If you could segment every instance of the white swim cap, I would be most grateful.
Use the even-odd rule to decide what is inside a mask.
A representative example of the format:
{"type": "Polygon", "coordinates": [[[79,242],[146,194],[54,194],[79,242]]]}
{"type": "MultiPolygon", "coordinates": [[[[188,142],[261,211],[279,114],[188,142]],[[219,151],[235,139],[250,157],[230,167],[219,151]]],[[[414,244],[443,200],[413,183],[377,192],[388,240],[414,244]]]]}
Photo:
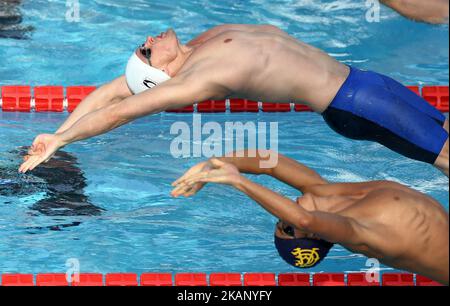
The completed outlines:
{"type": "Polygon", "coordinates": [[[144,91],[152,88],[170,79],[171,77],[162,71],[144,63],[137,55],[134,51],[128,62],[126,69],[126,80],[129,88],[133,94],[138,94],[144,91]]]}

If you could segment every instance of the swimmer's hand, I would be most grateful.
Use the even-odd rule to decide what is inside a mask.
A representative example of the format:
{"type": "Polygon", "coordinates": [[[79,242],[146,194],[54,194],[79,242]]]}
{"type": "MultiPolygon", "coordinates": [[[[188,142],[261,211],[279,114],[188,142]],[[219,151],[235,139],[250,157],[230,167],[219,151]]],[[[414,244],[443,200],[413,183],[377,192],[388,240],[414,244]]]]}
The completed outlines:
{"type": "Polygon", "coordinates": [[[36,137],[26,156],[24,157],[24,161],[19,168],[19,173],[25,173],[32,170],[37,167],[40,163],[46,162],[54,155],[57,150],[64,146],[58,134],[41,134],[36,137]]]}
{"type": "Polygon", "coordinates": [[[241,175],[237,167],[231,164],[227,163],[215,158],[213,158],[204,164],[200,171],[201,164],[197,165],[192,168],[182,177],[173,184],[175,188],[172,192],[172,196],[176,197],[180,195],[189,196],[196,193],[199,190],[192,192],[193,188],[198,188],[196,184],[202,184],[200,190],[204,185],[206,183],[216,183],[230,185],[235,185],[240,181],[241,175]]]}
{"type": "Polygon", "coordinates": [[[182,176],[171,184],[174,188],[170,194],[174,197],[184,196],[187,197],[195,195],[199,191],[204,187],[205,183],[199,183],[192,185],[186,185],[186,179],[200,173],[211,169],[210,162],[206,161],[207,162],[201,162],[192,167],[182,176]]]}

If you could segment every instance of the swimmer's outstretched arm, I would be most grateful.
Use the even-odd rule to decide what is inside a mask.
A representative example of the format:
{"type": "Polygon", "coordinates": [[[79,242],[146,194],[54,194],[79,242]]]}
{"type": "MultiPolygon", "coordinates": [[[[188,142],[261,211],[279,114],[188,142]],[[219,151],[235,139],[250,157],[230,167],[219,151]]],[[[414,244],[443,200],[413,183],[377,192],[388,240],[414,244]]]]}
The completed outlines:
{"type": "MultiPolygon", "coordinates": [[[[347,196],[364,195],[377,189],[389,188],[394,189],[401,189],[404,187],[398,183],[387,181],[375,181],[352,183],[329,183],[315,171],[308,167],[294,160],[274,151],[266,150],[246,150],[238,152],[234,152],[224,157],[216,157],[221,161],[234,165],[241,173],[260,175],[269,175],[297,189],[303,193],[311,193],[317,196],[325,197],[330,196],[347,196]],[[274,154],[278,154],[278,162],[274,168],[262,168],[261,164],[274,156],[274,154]]],[[[208,171],[212,168],[211,159],[207,161],[198,163],[185,172],[182,176],[172,183],[173,188],[171,195],[175,197],[183,196],[188,197],[194,195],[204,187],[204,183],[192,184],[192,178],[202,172],[208,171]]]]}
{"type": "Polygon", "coordinates": [[[122,76],[100,87],[93,92],[83,100],[71,114],[67,119],[58,129],[55,133],[61,133],[65,131],[70,128],[73,124],[86,114],[99,109],[106,106],[119,102],[128,97],[132,95],[132,94],[127,85],[125,77],[122,76]]]}
{"type": "Polygon", "coordinates": [[[390,7],[398,12],[402,15],[408,18],[419,21],[436,24],[441,24],[449,22],[449,0],[381,0],[382,3],[390,7]]]}
{"type": "Polygon", "coordinates": [[[333,214],[315,211],[310,212],[306,210],[300,205],[293,201],[279,194],[252,181],[241,175],[236,166],[218,159],[211,159],[212,169],[203,172],[191,177],[189,184],[204,183],[217,183],[231,186],[246,194],[271,214],[303,231],[317,234],[320,237],[330,242],[349,243],[359,243],[358,233],[362,231],[359,230],[359,224],[352,219],[333,214]]]}
{"type": "MultiPolygon", "coordinates": [[[[223,161],[234,164],[239,169],[241,173],[257,174],[262,171],[266,174],[271,176],[299,190],[303,193],[308,192],[308,187],[313,186],[327,184],[328,182],[320,176],[317,172],[306,166],[277,152],[264,150],[252,151],[244,151],[245,156],[256,156],[254,157],[225,157],[219,158],[223,161]],[[274,167],[266,169],[260,167],[263,161],[269,159],[267,157],[274,154],[278,154],[278,161],[274,167]]],[[[233,156],[237,156],[237,154],[233,152],[233,156]]]]}
{"type": "MultiPolygon", "coordinates": [[[[224,157],[218,157],[217,159],[233,165],[238,169],[240,173],[262,175],[262,174],[271,176],[305,193],[312,186],[327,184],[327,181],[322,178],[317,172],[300,163],[277,152],[269,150],[246,150],[238,152],[233,152],[224,157]],[[271,168],[262,167],[262,163],[274,158],[274,155],[277,155],[277,162],[275,166],[271,168]]],[[[172,192],[172,196],[192,196],[202,188],[204,184],[200,184],[195,186],[190,186],[187,182],[193,176],[211,167],[211,161],[202,162],[194,166],[190,169],[181,177],[172,184],[175,188],[172,192]]]]}
{"type": "Polygon", "coordinates": [[[55,152],[62,147],[71,143],[99,135],[121,126],[138,118],[151,114],[155,114],[169,109],[182,107],[193,104],[198,101],[202,101],[214,98],[212,92],[216,93],[221,92],[221,88],[215,90],[215,84],[211,84],[185,75],[180,75],[152,89],[125,99],[119,102],[109,105],[87,114],[82,117],[63,133],[55,134],[41,134],[33,143],[34,150],[30,152],[25,161],[19,168],[19,172],[24,173],[33,169],[40,164],[50,159],[55,152]]]}

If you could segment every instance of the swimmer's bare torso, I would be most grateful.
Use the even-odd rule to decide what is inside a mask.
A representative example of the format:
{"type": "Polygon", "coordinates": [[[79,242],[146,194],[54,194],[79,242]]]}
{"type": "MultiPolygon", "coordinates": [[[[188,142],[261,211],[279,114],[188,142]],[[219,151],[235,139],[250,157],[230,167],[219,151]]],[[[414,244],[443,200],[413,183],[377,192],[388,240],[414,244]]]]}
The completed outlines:
{"type": "Polygon", "coordinates": [[[188,71],[201,81],[208,83],[213,82],[210,87],[216,98],[233,97],[242,97],[258,101],[306,103],[316,111],[320,112],[326,109],[349,74],[349,68],[335,60],[322,51],[299,41],[278,28],[272,26],[224,25],[207,31],[186,45],[194,49],[191,55],[181,68],[180,73],[188,71]]]}
{"type": "Polygon", "coordinates": [[[401,270],[411,271],[437,279],[443,283],[448,283],[449,263],[449,226],[447,213],[438,202],[428,196],[399,184],[392,182],[366,182],[368,183],[344,184],[332,184],[313,187],[307,197],[298,198],[298,203],[309,211],[321,211],[338,215],[353,220],[357,223],[358,235],[357,243],[339,243],[343,246],[353,252],[363,254],[371,258],[376,258],[383,263],[401,270]]]}

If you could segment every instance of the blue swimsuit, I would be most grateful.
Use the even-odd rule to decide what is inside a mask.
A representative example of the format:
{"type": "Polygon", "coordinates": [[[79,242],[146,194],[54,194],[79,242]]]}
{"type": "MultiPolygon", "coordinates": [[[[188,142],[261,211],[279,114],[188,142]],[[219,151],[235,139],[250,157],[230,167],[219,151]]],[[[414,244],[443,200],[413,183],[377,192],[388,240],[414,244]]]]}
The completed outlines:
{"type": "Polygon", "coordinates": [[[419,96],[398,82],[390,78],[374,72],[360,70],[350,67],[350,74],[345,82],[328,108],[321,114],[329,126],[338,133],[351,139],[375,141],[398,153],[413,159],[434,164],[449,136],[443,126],[446,119],[444,115],[419,96]]]}

